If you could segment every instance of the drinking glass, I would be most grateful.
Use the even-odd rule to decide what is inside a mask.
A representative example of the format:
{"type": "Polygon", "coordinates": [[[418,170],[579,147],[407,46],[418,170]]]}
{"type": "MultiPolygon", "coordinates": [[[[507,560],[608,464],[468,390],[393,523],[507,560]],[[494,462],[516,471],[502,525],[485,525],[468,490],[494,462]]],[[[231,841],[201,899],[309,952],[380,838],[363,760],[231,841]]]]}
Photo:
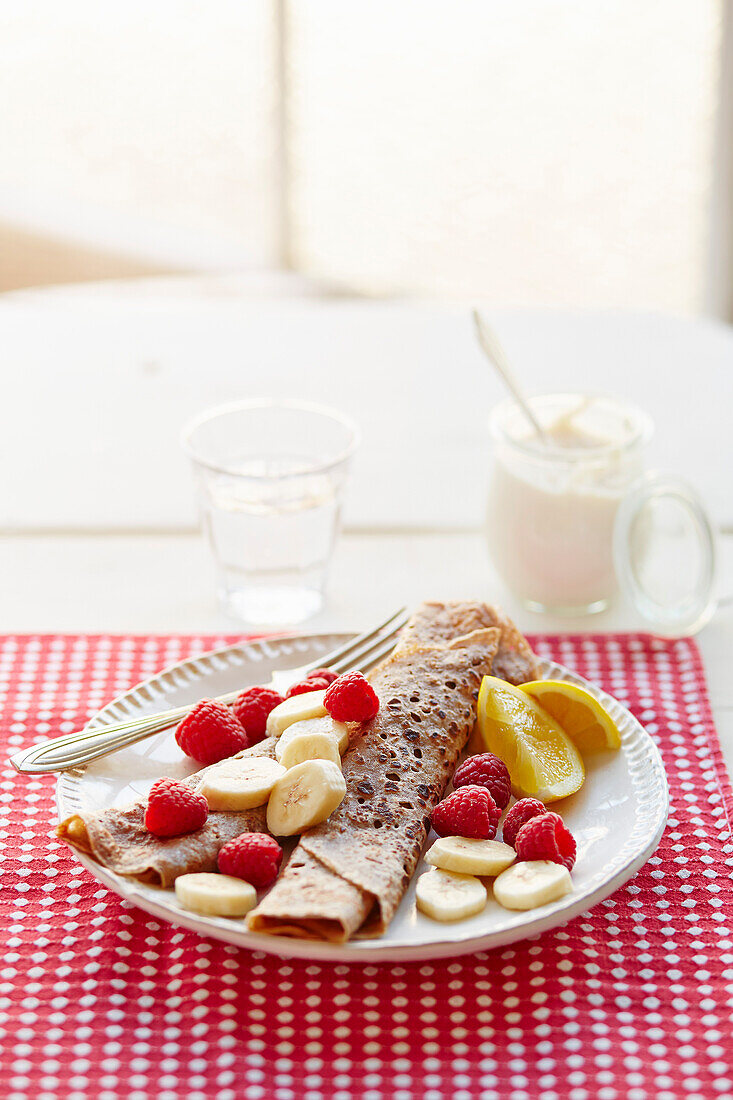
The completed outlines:
{"type": "Polygon", "coordinates": [[[316,613],[322,606],[324,589],[339,524],[342,500],[351,459],[360,439],[357,427],[341,413],[318,405],[295,401],[255,400],[207,410],[184,428],[181,442],[192,463],[203,526],[215,557],[219,599],[226,612],[249,623],[276,625],[301,622],[316,613]]]}

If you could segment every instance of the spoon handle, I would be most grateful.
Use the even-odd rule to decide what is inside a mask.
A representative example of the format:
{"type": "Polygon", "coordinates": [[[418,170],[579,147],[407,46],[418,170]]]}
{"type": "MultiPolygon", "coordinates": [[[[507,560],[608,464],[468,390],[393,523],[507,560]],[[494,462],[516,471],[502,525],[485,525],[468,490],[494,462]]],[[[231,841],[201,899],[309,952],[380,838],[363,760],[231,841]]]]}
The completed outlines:
{"type": "Polygon", "coordinates": [[[495,333],[481,317],[477,310],[473,310],[473,318],[479,343],[483,351],[502,377],[505,383],[531,424],[537,436],[545,446],[549,446],[549,440],[544,430],[532,410],[527,399],[510,366],[505,353],[495,333]]]}

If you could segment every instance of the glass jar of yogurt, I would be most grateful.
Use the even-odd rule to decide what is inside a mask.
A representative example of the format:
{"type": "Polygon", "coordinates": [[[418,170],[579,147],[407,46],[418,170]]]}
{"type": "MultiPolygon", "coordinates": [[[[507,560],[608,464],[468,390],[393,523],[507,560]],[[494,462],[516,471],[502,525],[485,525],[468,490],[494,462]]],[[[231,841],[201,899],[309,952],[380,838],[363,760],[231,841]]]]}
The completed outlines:
{"type": "Polygon", "coordinates": [[[642,410],[609,398],[579,394],[550,394],[531,399],[531,407],[544,431],[544,439],[539,437],[516,402],[508,401],[495,408],[490,421],[494,458],[487,517],[489,547],[494,564],[509,589],[531,610],[573,615],[603,611],[618,588],[613,549],[614,526],[622,500],[644,472],[646,448],[652,434],[652,421],[642,410]]]}

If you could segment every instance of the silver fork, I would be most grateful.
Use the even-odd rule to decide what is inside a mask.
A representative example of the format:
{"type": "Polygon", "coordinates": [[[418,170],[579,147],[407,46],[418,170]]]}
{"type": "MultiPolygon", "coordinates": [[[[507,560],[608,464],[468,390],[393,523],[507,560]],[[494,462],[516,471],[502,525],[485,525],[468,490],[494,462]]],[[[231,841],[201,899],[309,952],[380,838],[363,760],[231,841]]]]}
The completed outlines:
{"type": "MultiPolygon", "coordinates": [[[[74,768],[139,741],[178,723],[194,705],[188,705],[114,724],[89,728],[39,743],[10,757],[10,762],[17,771],[26,774],[46,774],[74,768]]],[[[364,633],[316,660],[295,668],[274,671],[269,685],[280,691],[303,677],[315,668],[327,666],[340,674],[354,670],[367,671],[388,655],[394,646],[396,636],[407,620],[406,608],[401,608],[369,632],[364,633]]],[[[215,697],[222,703],[231,703],[243,689],[215,697]]]]}

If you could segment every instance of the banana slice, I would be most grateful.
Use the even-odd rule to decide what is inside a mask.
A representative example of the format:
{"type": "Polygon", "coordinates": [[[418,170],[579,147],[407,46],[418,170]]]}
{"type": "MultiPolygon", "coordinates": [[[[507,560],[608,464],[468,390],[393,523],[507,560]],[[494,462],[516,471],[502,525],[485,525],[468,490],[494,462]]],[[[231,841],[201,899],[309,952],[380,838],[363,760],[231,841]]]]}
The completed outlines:
{"type": "Polygon", "coordinates": [[[564,866],[550,861],[539,860],[519,862],[499,875],[494,884],[494,897],[505,908],[515,910],[528,910],[556,900],[572,891],[572,884],[570,874],[564,866]]]}
{"type": "Polygon", "coordinates": [[[296,765],[308,760],[318,759],[331,761],[341,768],[341,759],[338,744],[335,737],[328,734],[317,732],[302,732],[290,738],[287,742],[280,758],[281,767],[289,769],[296,765]]]}
{"type": "Polygon", "coordinates": [[[275,754],[277,760],[281,760],[285,747],[290,739],[305,733],[322,733],[335,738],[338,744],[339,751],[342,755],[347,749],[349,741],[348,726],[344,723],[336,722],[327,715],[322,717],[296,721],[287,727],[275,743],[275,754]]]}
{"type": "Polygon", "coordinates": [[[444,870],[465,874],[485,876],[494,876],[503,871],[515,861],[516,855],[515,849],[504,843],[492,840],[473,839],[454,836],[456,837],[441,837],[434,843],[424,857],[428,863],[444,870]]]}
{"type": "Polygon", "coordinates": [[[268,758],[245,758],[226,760],[208,769],[196,789],[198,793],[205,797],[211,810],[235,811],[244,810],[264,805],[267,801],[275,782],[285,774],[285,768],[280,764],[268,758]]]}
{"type": "Polygon", "coordinates": [[[328,713],[323,705],[325,690],[297,694],[285,700],[273,709],[268,716],[266,728],[267,736],[280,737],[286,728],[295,722],[324,716],[328,713]]]}
{"type": "Polygon", "coordinates": [[[179,876],[175,881],[175,894],[182,907],[207,915],[216,916],[243,917],[257,904],[256,890],[251,884],[231,876],[215,873],[191,873],[179,876]]]}
{"type": "Polygon", "coordinates": [[[451,922],[460,920],[476,914],[482,911],[487,901],[487,889],[476,877],[435,868],[420,875],[416,885],[416,901],[418,909],[433,919],[442,922],[451,922]]]}
{"type": "Polygon", "coordinates": [[[287,836],[299,833],[310,827],[327,819],[340,804],[346,793],[346,784],[339,766],[332,761],[320,760],[307,760],[289,769],[273,788],[268,804],[267,817],[268,830],[275,836],[287,836]]]}

